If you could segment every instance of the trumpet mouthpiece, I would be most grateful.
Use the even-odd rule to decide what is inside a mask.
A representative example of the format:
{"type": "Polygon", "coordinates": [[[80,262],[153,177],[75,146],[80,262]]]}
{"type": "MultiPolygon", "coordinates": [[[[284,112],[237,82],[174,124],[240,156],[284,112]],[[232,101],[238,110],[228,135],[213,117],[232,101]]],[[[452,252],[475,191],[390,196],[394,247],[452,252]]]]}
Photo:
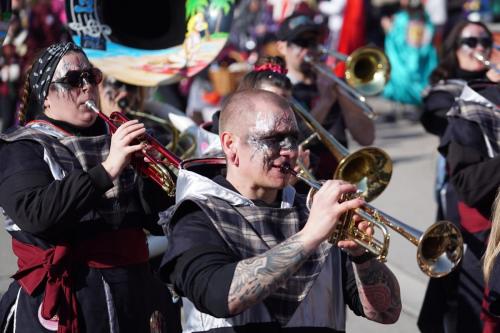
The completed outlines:
{"type": "Polygon", "coordinates": [[[288,163],[283,163],[280,168],[280,171],[285,174],[290,173],[292,172],[290,171],[294,171],[291,168],[290,164],[288,163]]]}
{"type": "Polygon", "coordinates": [[[298,173],[294,170],[293,169],[289,163],[286,162],[282,164],[280,168],[280,171],[285,174],[289,174],[297,177],[298,175],[298,173]]]}
{"type": "Polygon", "coordinates": [[[88,100],[85,102],[85,106],[89,109],[95,112],[98,112],[95,102],[96,101],[91,100],[88,100]]]}

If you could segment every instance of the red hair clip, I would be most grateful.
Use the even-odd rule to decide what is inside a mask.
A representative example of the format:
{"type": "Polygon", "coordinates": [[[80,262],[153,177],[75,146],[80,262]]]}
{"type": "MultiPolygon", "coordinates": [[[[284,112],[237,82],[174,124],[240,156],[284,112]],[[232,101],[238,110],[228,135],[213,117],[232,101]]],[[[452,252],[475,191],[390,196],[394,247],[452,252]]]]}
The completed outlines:
{"type": "Polygon", "coordinates": [[[283,75],[286,75],[287,71],[287,69],[286,69],[281,66],[277,64],[266,63],[258,66],[255,66],[254,69],[255,72],[270,71],[283,75]]]}

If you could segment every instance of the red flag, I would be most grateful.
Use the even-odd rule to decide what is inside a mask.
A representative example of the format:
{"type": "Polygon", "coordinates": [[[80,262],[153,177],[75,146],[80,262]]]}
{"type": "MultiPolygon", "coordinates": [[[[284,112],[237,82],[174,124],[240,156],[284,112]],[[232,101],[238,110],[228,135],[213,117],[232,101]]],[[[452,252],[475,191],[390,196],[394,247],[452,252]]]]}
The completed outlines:
{"type": "MultiPolygon", "coordinates": [[[[347,0],[346,6],[344,10],[344,17],[337,50],[341,53],[348,55],[358,48],[366,44],[365,19],[365,11],[364,0],[347,0]]],[[[343,79],[345,70],[345,62],[340,62],[335,69],[335,74],[343,79]]]]}

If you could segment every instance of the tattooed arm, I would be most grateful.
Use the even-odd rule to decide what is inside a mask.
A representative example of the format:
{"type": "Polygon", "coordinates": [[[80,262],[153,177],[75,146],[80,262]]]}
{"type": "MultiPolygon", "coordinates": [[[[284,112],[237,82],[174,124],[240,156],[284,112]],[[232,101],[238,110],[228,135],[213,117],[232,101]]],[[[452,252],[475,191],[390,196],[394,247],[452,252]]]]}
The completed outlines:
{"type": "Polygon", "coordinates": [[[401,310],[400,288],[397,280],[393,273],[389,270],[387,266],[374,259],[361,264],[353,264],[359,294],[365,315],[369,319],[380,323],[387,324],[395,323],[398,320],[401,310]]]}
{"type": "Polygon", "coordinates": [[[316,194],[307,223],[302,230],[282,243],[260,255],[238,262],[231,284],[228,297],[228,304],[229,312],[233,315],[241,312],[264,299],[274,291],[295,272],[321,243],[326,240],[337,223],[340,216],[348,210],[358,208],[362,203],[361,199],[347,200],[339,204],[338,200],[342,193],[351,192],[355,190],[354,186],[343,181],[335,180],[328,180],[316,194]]]}
{"type": "Polygon", "coordinates": [[[306,248],[299,232],[282,243],[260,255],[247,259],[241,261],[237,264],[230,288],[228,298],[228,304],[229,312],[233,315],[239,313],[263,300],[268,296],[276,289],[300,267],[312,252],[312,248],[306,249],[306,248]]]}

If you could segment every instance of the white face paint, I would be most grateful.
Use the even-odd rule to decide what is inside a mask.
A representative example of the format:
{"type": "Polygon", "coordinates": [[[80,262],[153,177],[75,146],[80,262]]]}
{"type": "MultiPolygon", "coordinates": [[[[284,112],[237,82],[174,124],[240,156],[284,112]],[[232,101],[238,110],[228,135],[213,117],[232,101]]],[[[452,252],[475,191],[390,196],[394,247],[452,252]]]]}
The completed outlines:
{"type": "Polygon", "coordinates": [[[296,120],[293,112],[286,103],[270,100],[260,99],[255,101],[252,114],[245,114],[246,118],[241,121],[241,130],[238,136],[236,155],[238,172],[237,177],[245,188],[262,191],[282,188],[288,184],[290,176],[281,172],[281,166],[286,163],[293,166],[297,157],[298,129],[296,120]]]}
{"type": "Polygon", "coordinates": [[[271,112],[260,112],[256,114],[255,126],[248,131],[247,143],[254,148],[250,159],[254,159],[258,153],[262,154],[264,169],[268,169],[272,167],[274,160],[279,157],[282,150],[298,151],[298,131],[296,122],[292,112],[281,112],[277,113],[271,112]]]}
{"type": "Polygon", "coordinates": [[[255,125],[253,129],[251,132],[260,134],[269,132],[273,130],[275,123],[275,119],[274,115],[267,112],[258,111],[256,118],[255,125]]]}

